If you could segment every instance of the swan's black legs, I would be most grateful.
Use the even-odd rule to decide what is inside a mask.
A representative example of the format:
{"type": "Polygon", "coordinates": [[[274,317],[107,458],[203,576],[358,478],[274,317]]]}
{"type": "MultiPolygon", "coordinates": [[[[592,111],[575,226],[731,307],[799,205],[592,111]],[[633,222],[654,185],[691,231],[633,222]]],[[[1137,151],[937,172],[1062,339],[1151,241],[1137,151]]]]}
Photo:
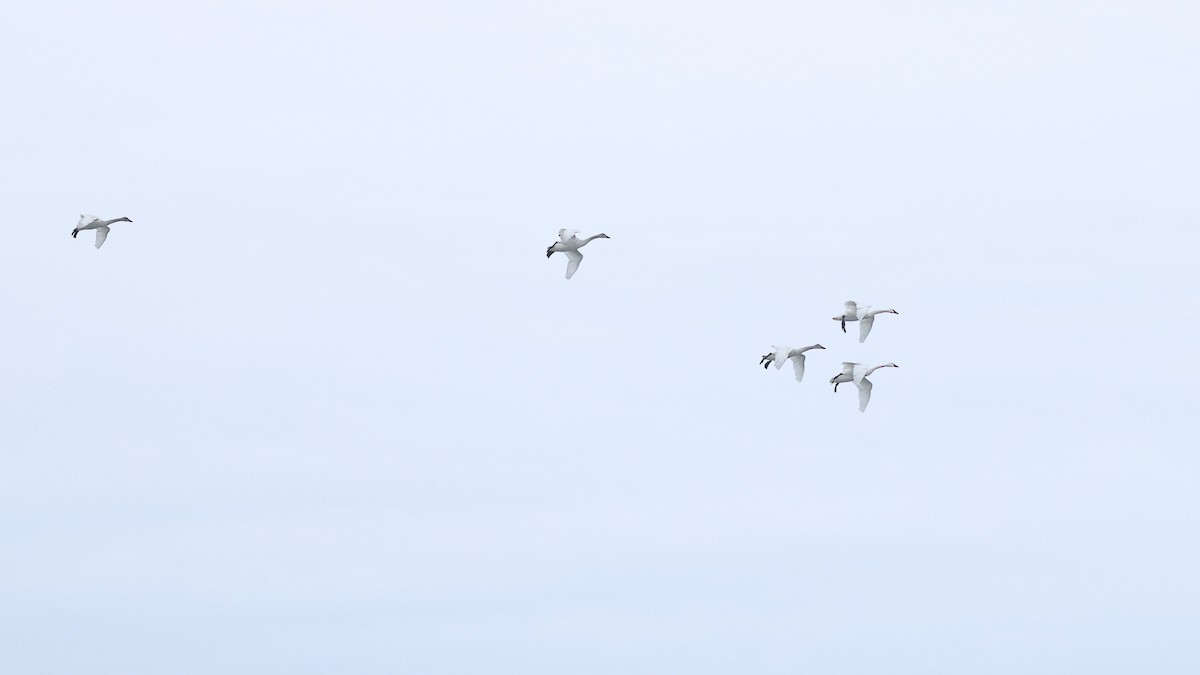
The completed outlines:
{"type": "Polygon", "coordinates": [[[841,328],[844,333],[847,332],[846,329],[846,322],[844,316],[841,320],[841,328]]]}
{"type": "Polygon", "coordinates": [[[72,238],[77,238],[77,235],[79,231],[78,229],[74,229],[71,234],[72,238]]]}
{"type": "Polygon", "coordinates": [[[770,364],[768,361],[774,357],[774,353],[769,353],[764,355],[760,361],[760,365],[762,365],[764,369],[767,369],[770,364]]]}

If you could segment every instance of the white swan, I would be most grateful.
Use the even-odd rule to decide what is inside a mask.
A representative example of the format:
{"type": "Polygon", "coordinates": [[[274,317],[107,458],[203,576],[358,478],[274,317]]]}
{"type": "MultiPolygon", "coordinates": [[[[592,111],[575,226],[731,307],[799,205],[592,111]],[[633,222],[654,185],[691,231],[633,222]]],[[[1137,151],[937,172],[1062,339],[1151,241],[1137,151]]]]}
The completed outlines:
{"type": "Polygon", "coordinates": [[[559,241],[547,248],[546,255],[548,259],[555,252],[564,252],[569,259],[566,271],[566,279],[571,279],[578,267],[583,257],[579,249],[594,239],[601,238],[610,239],[608,235],[601,233],[581,240],[577,237],[578,231],[564,228],[559,230],[559,241]]]}
{"type": "Polygon", "coordinates": [[[772,362],[778,370],[785,361],[792,360],[796,381],[801,382],[804,374],[805,366],[805,352],[814,349],[825,349],[821,344],[816,344],[794,350],[786,345],[772,346],[772,352],[763,356],[759,363],[766,369],[772,362]]]}
{"type": "Polygon", "coordinates": [[[899,314],[895,309],[887,309],[873,310],[869,307],[858,307],[854,301],[845,301],[843,315],[832,317],[836,321],[840,321],[843,332],[847,332],[845,324],[849,321],[860,321],[860,330],[859,343],[864,342],[871,330],[876,315],[884,313],[899,314]]]}
{"type": "Polygon", "coordinates": [[[830,383],[834,384],[835,393],[839,384],[854,381],[858,388],[860,412],[864,412],[869,402],[873,385],[866,378],[876,370],[885,367],[898,367],[898,364],[890,363],[869,367],[853,362],[843,362],[843,372],[831,378],[830,383]]]}
{"type": "Polygon", "coordinates": [[[79,222],[71,234],[74,239],[81,230],[95,229],[96,233],[95,248],[99,249],[105,241],[109,232],[109,225],[118,222],[132,222],[129,218],[123,217],[107,220],[102,220],[93,215],[85,215],[81,214],[79,222]]]}

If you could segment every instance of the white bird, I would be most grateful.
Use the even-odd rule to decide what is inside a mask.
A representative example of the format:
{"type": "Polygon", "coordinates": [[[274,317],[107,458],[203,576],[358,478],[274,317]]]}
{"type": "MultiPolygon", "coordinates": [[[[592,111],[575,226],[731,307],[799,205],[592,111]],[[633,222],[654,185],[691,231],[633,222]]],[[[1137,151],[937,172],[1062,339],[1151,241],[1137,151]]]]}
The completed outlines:
{"type": "Polygon", "coordinates": [[[559,230],[559,237],[560,241],[553,244],[547,248],[546,255],[548,259],[555,252],[564,252],[569,259],[566,271],[566,279],[571,279],[578,267],[583,257],[579,249],[594,239],[601,238],[610,239],[608,235],[601,233],[581,240],[577,237],[578,231],[564,228],[559,230]]]}
{"type": "Polygon", "coordinates": [[[845,324],[849,321],[860,321],[860,331],[859,342],[863,343],[872,329],[875,316],[882,313],[888,313],[899,314],[895,309],[887,309],[873,310],[869,307],[858,307],[854,301],[845,301],[843,315],[833,317],[833,320],[840,321],[843,332],[847,332],[845,324]]]}
{"type": "Polygon", "coordinates": [[[853,362],[843,362],[843,372],[831,378],[830,383],[834,384],[835,393],[839,384],[854,381],[858,388],[859,400],[859,412],[864,412],[869,402],[873,384],[866,378],[876,370],[885,367],[898,367],[898,364],[890,363],[869,367],[853,362]]]}
{"type": "Polygon", "coordinates": [[[801,382],[804,374],[805,366],[805,352],[814,349],[825,349],[821,344],[816,344],[794,350],[786,345],[772,346],[773,351],[762,357],[760,363],[765,369],[773,363],[778,370],[787,361],[792,360],[796,381],[801,382]]]}
{"type": "Polygon", "coordinates": [[[81,214],[79,222],[70,235],[75,239],[81,230],[96,229],[95,248],[99,249],[105,241],[109,233],[109,225],[118,222],[132,222],[129,218],[125,217],[116,218],[111,220],[102,220],[93,215],[85,215],[81,214]]]}

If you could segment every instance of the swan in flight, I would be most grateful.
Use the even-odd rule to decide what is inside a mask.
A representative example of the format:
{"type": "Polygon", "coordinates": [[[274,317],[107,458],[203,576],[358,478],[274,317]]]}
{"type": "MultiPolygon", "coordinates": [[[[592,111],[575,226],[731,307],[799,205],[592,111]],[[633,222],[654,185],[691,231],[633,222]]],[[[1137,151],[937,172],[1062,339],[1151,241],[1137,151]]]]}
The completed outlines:
{"type": "Polygon", "coordinates": [[[843,372],[831,378],[830,383],[834,384],[835,393],[839,384],[854,381],[858,388],[860,412],[864,412],[869,402],[873,385],[866,377],[882,367],[900,367],[896,364],[890,363],[869,367],[853,362],[843,362],[843,372]]]}
{"type": "Polygon", "coordinates": [[[102,220],[93,215],[81,215],[79,222],[70,235],[75,239],[81,230],[96,229],[95,248],[99,249],[105,241],[109,233],[109,225],[118,222],[132,222],[129,218],[125,217],[116,218],[111,220],[102,220]]]}
{"type": "Polygon", "coordinates": [[[814,349],[825,349],[821,344],[816,344],[802,348],[793,349],[785,345],[778,346],[772,345],[772,352],[764,355],[759,362],[765,370],[772,362],[778,370],[788,360],[792,361],[797,382],[801,382],[804,374],[805,364],[805,352],[814,349]]]}
{"type": "Polygon", "coordinates": [[[578,231],[564,228],[559,230],[559,240],[547,248],[546,255],[548,259],[555,252],[564,252],[569,259],[566,271],[566,279],[571,279],[578,267],[583,257],[579,249],[594,239],[600,238],[609,239],[608,235],[601,233],[581,240],[577,237],[578,231]]]}
{"type": "Polygon", "coordinates": [[[899,314],[895,309],[885,309],[873,310],[869,307],[858,307],[854,301],[845,301],[843,314],[833,317],[833,320],[841,322],[842,331],[846,333],[846,321],[858,321],[860,325],[859,343],[863,343],[872,329],[874,320],[876,315],[884,313],[899,314]]]}

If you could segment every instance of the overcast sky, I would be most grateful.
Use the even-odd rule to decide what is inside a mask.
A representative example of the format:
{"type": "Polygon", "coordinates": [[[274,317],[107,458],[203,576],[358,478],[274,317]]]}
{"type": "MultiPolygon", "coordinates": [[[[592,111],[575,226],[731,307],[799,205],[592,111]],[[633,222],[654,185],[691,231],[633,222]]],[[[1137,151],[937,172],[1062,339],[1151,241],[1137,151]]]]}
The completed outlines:
{"type": "Polygon", "coordinates": [[[1175,673],[1200,671],[1200,502],[1195,403],[1200,159],[1200,5],[1194,2],[639,2],[235,3],[38,2],[9,7],[0,30],[0,318],[0,671],[15,673],[1175,673]],[[844,360],[900,364],[875,374],[872,405],[860,415],[854,389],[828,385],[844,360]],[[577,275],[564,281],[565,256],[543,257],[560,226],[613,237],[589,244],[577,275]],[[830,321],[847,299],[901,311],[879,319],[865,345],[830,321]],[[772,344],[814,344],[805,382],[756,365],[772,344]],[[91,233],[69,238],[80,213],[125,217],[98,252],[91,233]]]}

